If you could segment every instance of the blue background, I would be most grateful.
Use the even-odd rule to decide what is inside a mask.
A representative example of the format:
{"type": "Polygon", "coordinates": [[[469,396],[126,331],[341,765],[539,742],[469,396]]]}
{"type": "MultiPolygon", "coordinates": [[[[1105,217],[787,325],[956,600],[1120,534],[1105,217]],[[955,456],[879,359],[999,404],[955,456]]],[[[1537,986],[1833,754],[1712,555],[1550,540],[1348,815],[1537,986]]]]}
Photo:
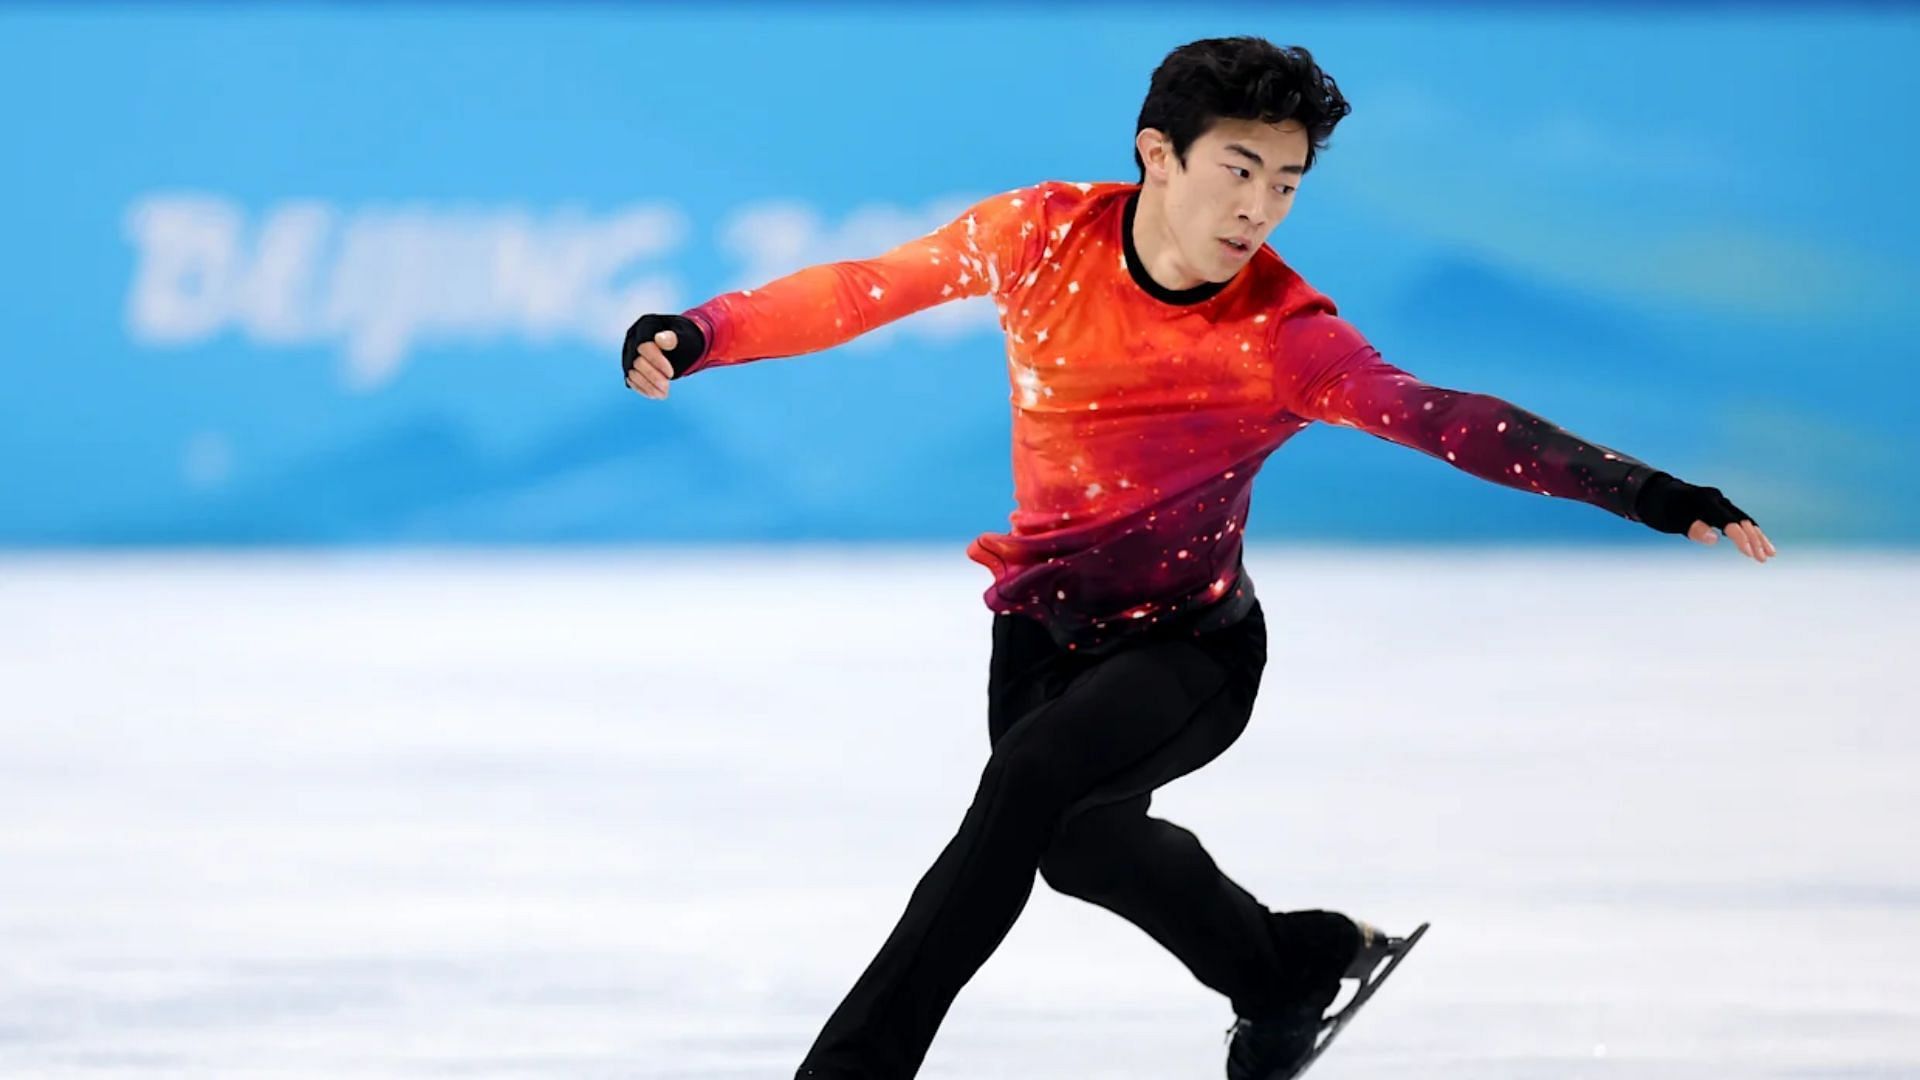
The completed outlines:
{"type": "MultiPolygon", "coordinates": [[[[1133,179],[1132,127],[1151,70],[1170,48],[1199,37],[1245,32],[1311,48],[1354,105],[1271,243],[1396,363],[1432,383],[1495,394],[1694,482],[1720,486],[1784,545],[1810,540],[1911,545],[1920,538],[1920,489],[1907,474],[1920,442],[1913,382],[1920,215],[1914,208],[1920,17],[1901,8],[1361,7],[1336,16],[1248,6],[1069,7],[1044,15],[991,5],[911,12],[877,4],[810,11],[748,6],[12,8],[0,11],[0,332],[0,545],[859,539],[956,539],[1004,526],[1011,503],[1005,358],[990,318],[890,330],[830,353],[753,364],[680,382],[664,404],[624,391],[615,365],[620,318],[542,328],[534,319],[466,320],[369,361],[304,298],[305,325],[275,336],[234,317],[171,341],[142,328],[133,299],[143,256],[135,210],[157,199],[195,198],[238,215],[237,260],[259,253],[262,224],[291,208],[319,206],[333,224],[306,270],[368,292],[449,289],[447,260],[354,279],[340,243],[351,222],[517,215],[537,229],[592,231],[637,206],[677,221],[666,249],[619,266],[608,289],[664,280],[687,307],[780,261],[740,253],[742,216],[774,204],[812,224],[783,267],[878,251],[932,226],[961,201],[1043,179],[1133,179]]],[[[1254,539],[1658,541],[1598,509],[1512,492],[1357,432],[1316,425],[1269,462],[1255,491],[1254,539]]]]}

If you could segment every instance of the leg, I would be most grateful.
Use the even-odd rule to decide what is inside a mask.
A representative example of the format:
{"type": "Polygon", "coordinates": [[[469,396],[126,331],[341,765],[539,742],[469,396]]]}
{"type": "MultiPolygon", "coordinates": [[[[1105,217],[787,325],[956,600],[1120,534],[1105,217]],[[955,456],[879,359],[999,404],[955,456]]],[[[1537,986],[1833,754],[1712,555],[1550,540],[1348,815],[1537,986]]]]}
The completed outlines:
{"type": "MultiPolygon", "coordinates": [[[[1188,829],[1148,815],[1151,787],[1137,783],[1112,803],[1087,799],[1065,821],[1042,860],[1041,873],[1054,889],[1102,906],[1136,924],[1183,962],[1199,981],[1229,998],[1239,1016],[1262,1016],[1295,1000],[1325,980],[1329,969],[1343,964],[1352,934],[1343,918],[1316,911],[1272,912],[1220,870],[1198,839],[1188,829]]],[[[1243,693],[1215,698],[1187,725],[1178,742],[1161,755],[1160,762],[1174,761],[1182,774],[1225,752],[1244,730],[1265,660],[1264,620],[1257,612],[1245,623],[1202,639],[1202,644],[1239,674],[1243,693]]],[[[1007,695],[1032,694],[1038,678],[1017,678],[1010,672],[1003,684],[1007,695]]]]}
{"type": "Polygon", "coordinates": [[[1196,837],[1187,829],[1146,814],[1149,796],[1092,809],[1067,821],[1042,860],[1041,875],[1057,890],[1106,908],[1140,927],[1184,963],[1199,981],[1228,997],[1238,1016],[1264,1016],[1295,1001],[1325,979],[1329,967],[1343,962],[1349,937],[1342,920],[1318,911],[1272,912],[1221,871],[1196,837]]]}
{"type": "Polygon", "coordinates": [[[1069,819],[1041,860],[1041,874],[1054,889],[1106,908],[1135,924],[1177,957],[1200,982],[1230,998],[1237,1016],[1261,1016],[1301,993],[1294,976],[1300,972],[1278,952],[1272,913],[1238,884],[1223,874],[1192,831],[1146,813],[1151,795],[1143,795],[1092,809],[1069,819]]]}
{"type": "Polygon", "coordinates": [[[1069,811],[1085,800],[1109,801],[1135,789],[1148,790],[1192,766],[1180,738],[1196,717],[1209,715],[1209,703],[1236,690],[1233,672],[1190,640],[1146,643],[1102,660],[1078,674],[1059,694],[1022,717],[996,741],[973,800],[956,834],[918,884],[898,924],[815,1042],[799,1075],[837,1080],[903,1080],[914,1075],[955,996],[1003,939],[1029,898],[1040,860],[1069,811]]]}

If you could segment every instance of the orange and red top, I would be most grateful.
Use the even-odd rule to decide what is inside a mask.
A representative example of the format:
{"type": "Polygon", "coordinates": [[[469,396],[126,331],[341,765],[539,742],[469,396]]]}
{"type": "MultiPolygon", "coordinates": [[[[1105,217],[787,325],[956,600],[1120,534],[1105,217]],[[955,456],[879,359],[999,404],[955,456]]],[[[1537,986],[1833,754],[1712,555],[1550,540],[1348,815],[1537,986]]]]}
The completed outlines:
{"type": "Polygon", "coordinates": [[[1131,242],[1138,184],[1045,182],[985,199],[948,224],[877,257],[813,266],[759,287],[718,296],[685,313],[706,333],[706,350],[686,372],[823,350],[923,308],[962,297],[992,295],[1008,345],[1015,505],[1008,532],[980,535],[968,553],[994,573],[984,599],[993,610],[1036,616],[1066,645],[1094,648],[1242,592],[1240,559],[1253,477],[1267,456],[1315,420],[1355,427],[1513,488],[1588,502],[1629,519],[1638,488],[1655,471],[1640,461],[1578,437],[1501,399],[1428,385],[1387,362],[1323,295],[1265,246],[1227,283],[1170,291],[1148,277],[1131,242]]]}

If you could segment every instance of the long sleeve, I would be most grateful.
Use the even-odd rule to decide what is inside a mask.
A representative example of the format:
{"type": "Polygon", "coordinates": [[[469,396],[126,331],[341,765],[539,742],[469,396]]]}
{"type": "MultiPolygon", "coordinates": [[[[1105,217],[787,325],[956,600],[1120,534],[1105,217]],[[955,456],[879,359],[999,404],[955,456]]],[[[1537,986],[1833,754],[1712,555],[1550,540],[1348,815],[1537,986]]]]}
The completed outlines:
{"type": "Polygon", "coordinates": [[[1039,189],[1029,187],[984,199],[944,226],[876,257],[811,266],[759,287],[720,295],[685,313],[706,335],[706,351],[686,373],[767,358],[793,356],[828,349],[894,320],[949,300],[989,294],[1026,272],[1041,239],[1039,189]]]}
{"type": "Polygon", "coordinates": [[[1585,502],[1633,521],[1638,490],[1657,471],[1639,460],[1577,436],[1532,413],[1496,397],[1435,387],[1386,362],[1355,328],[1337,315],[1322,311],[1282,320],[1277,332],[1279,396],[1289,410],[1302,418],[1354,427],[1391,442],[1427,453],[1475,476],[1516,489],[1585,502]]]}

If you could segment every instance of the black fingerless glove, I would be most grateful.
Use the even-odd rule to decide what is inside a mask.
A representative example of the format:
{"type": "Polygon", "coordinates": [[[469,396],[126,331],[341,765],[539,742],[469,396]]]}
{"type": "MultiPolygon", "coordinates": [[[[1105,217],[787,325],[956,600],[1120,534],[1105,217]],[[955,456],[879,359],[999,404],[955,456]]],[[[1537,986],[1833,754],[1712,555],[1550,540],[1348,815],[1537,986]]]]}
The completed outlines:
{"type": "Polygon", "coordinates": [[[1727,524],[1751,520],[1749,516],[1729,501],[1719,489],[1688,484],[1664,472],[1658,472],[1645,481],[1635,500],[1635,517],[1652,529],[1670,534],[1685,534],[1696,520],[1723,531],[1727,524]]]}
{"type": "Polygon", "coordinates": [[[629,376],[637,358],[637,349],[642,343],[651,341],[658,332],[669,330],[677,335],[678,343],[673,350],[661,350],[672,367],[674,379],[682,376],[704,355],[706,347],[705,336],[694,321],[682,315],[672,314],[645,314],[634,322],[626,333],[622,349],[622,369],[623,381],[629,376]]]}

